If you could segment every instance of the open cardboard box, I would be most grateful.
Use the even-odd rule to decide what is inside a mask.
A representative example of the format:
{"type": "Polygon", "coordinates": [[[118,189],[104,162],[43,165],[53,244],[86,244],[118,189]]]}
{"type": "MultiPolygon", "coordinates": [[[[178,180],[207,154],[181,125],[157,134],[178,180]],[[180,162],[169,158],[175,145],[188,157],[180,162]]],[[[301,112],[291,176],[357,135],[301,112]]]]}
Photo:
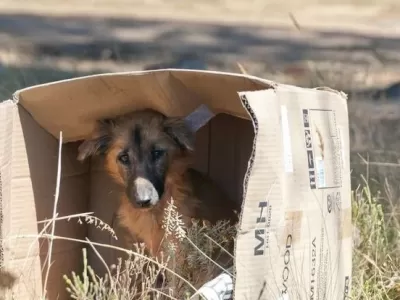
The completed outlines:
{"type": "MultiPolygon", "coordinates": [[[[196,168],[210,175],[236,201],[243,201],[240,230],[236,241],[235,284],[235,299],[344,299],[350,290],[352,253],[348,117],[346,98],[343,94],[326,88],[308,89],[285,85],[246,75],[192,70],[159,70],[154,71],[96,75],[35,86],[15,92],[13,99],[0,103],[0,190],[1,210],[2,266],[18,275],[18,282],[13,291],[15,299],[39,299],[42,294],[48,249],[48,241],[34,237],[43,230],[43,223],[37,222],[52,218],[57,174],[58,140],[61,130],[63,136],[61,185],[57,211],[59,217],[85,212],[92,212],[106,223],[111,224],[118,191],[104,171],[100,160],[83,163],[76,161],[78,144],[92,131],[95,120],[102,117],[112,117],[126,112],[150,107],[170,116],[185,116],[202,104],[206,104],[217,116],[198,132],[196,143],[196,168]]],[[[82,243],[63,240],[54,240],[52,255],[53,262],[46,290],[49,299],[68,299],[62,275],[82,271],[82,243]]],[[[110,234],[90,225],[80,224],[74,220],[56,221],[55,235],[110,244],[110,234]]],[[[92,252],[88,262],[103,275],[104,267],[92,252]]],[[[98,250],[108,264],[113,262],[116,255],[99,246],[98,250]]]]}

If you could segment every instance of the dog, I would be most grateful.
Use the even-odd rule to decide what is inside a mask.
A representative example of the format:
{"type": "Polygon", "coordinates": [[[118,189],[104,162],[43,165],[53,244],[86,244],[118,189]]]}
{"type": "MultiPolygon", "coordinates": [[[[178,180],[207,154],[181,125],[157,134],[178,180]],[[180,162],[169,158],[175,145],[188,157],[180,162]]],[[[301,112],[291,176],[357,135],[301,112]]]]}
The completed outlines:
{"type": "Polygon", "coordinates": [[[151,256],[158,256],[161,249],[160,245],[165,234],[162,224],[165,209],[171,197],[186,226],[190,226],[192,219],[202,220],[214,225],[218,220],[228,220],[233,224],[237,223],[240,206],[228,198],[225,193],[206,176],[192,168],[194,150],[195,134],[187,122],[190,118],[167,117],[161,113],[151,109],[146,109],[129,113],[116,118],[99,120],[93,134],[79,146],[78,160],[83,161],[91,156],[104,155],[106,170],[123,189],[117,214],[119,223],[134,239],[144,243],[151,256]]]}

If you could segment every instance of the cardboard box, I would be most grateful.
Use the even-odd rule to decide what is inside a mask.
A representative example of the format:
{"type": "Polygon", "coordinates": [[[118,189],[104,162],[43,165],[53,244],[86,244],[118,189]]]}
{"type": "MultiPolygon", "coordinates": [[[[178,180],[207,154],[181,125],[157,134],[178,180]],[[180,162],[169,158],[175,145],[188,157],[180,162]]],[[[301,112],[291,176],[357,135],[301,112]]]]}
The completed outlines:
{"type": "MultiPolygon", "coordinates": [[[[217,116],[198,132],[196,143],[196,168],[208,174],[237,201],[244,200],[240,228],[236,245],[236,258],[235,299],[344,299],[350,292],[352,251],[348,115],[345,95],[327,88],[308,89],[285,85],[246,75],[205,71],[181,70],[159,70],[153,71],[96,75],[35,86],[15,92],[13,99],[0,103],[0,177],[2,265],[19,275],[19,280],[13,291],[16,299],[38,299],[42,295],[48,242],[34,237],[43,229],[43,223],[37,222],[52,217],[57,174],[58,138],[61,130],[63,135],[61,187],[57,210],[58,217],[90,211],[110,225],[118,191],[104,171],[100,161],[80,163],[76,160],[79,142],[91,132],[95,120],[101,117],[112,117],[126,112],[150,107],[170,116],[181,116],[189,114],[201,104],[206,104],[217,116]]],[[[73,241],[54,240],[51,271],[47,288],[49,299],[66,299],[65,286],[62,276],[74,270],[80,273],[82,265],[81,249],[84,245],[73,241]]],[[[111,235],[90,225],[65,220],[56,222],[55,235],[108,243],[111,235]]],[[[93,252],[88,262],[103,275],[104,269],[93,252]]],[[[105,260],[110,263],[115,257],[108,249],[97,248],[105,260]]]]}

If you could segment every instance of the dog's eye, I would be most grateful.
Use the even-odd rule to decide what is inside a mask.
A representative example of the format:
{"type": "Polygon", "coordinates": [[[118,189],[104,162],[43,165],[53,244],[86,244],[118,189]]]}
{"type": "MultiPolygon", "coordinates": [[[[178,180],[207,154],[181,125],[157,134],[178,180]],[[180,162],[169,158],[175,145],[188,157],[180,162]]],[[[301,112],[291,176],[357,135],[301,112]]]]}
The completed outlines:
{"type": "Polygon", "coordinates": [[[162,157],[165,153],[165,151],[160,149],[156,149],[158,150],[153,150],[152,152],[152,156],[153,160],[157,160],[162,157]]]}
{"type": "Polygon", "coordinates": [[[126,165],[127,164],[129,163],[129,158],[128,154],[121,154],[118,158],[118,159],[121,163],[126,165]]]}

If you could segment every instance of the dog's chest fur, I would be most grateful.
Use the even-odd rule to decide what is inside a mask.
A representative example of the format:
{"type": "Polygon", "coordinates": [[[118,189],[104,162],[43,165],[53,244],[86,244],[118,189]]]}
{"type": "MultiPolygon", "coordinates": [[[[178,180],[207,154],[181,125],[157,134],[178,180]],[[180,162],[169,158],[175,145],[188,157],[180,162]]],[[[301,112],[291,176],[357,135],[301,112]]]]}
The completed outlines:
{"type": "Polygon", "coordinates": [[[185,173],[178,176],[174,174],[166,180],[166,192],[158,204],[151,209],[147,210],[138,209],[134,208],[126,197],[122,197],[119,212],[120,225],[126,228],[135,242],[143,242],[149,250],[152,255],[157,255],[160,249],[160,244],[164,237],[163,221],[168,203],[172,198],[177,211],[181,216],[186,228],[191,227],[191,219],[204,220],[214,225],[218,220],[230,220],[237,223],[237,216],[234,211],[238,209],[237,205],[228,199],[224,193],[202,174],[192,169],[188,169],[185,173]]]}
{"type": "Polygon", "coordinates": [[[173,198],[176,209],[186,227],[190,226],[192,218],[196,217],[196,211],[198,210],[199,202],[197,199],[190,194],[184,194],[177,192],[166,193],[157,205],[157,206],[146,210],[134,208],[126,197],[122,197],[118,215],[120,225],[126,228],[131,235],[131,239],[135,242],[143,242],[152,255],[156,256],[160,250],[160,245],[165,235],[165,231],[163,227],[163,222],[166,218],[165,213],[169,201],[173,198]]]}

